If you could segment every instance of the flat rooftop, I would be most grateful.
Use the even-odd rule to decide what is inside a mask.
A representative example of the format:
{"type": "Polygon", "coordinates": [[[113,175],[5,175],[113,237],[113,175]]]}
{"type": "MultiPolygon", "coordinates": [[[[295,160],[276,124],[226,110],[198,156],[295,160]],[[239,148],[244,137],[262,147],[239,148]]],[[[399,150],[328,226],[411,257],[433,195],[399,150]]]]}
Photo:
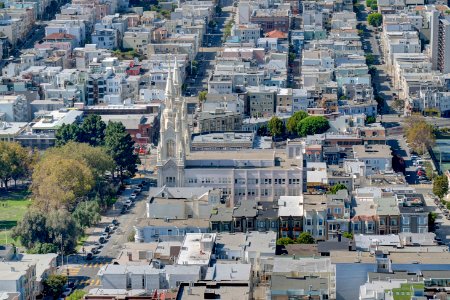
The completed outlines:
{"type": "Polygon", "coordinates": [[[185,236],[181,250],[178,257],[177,264],[184,265],[208,265],[210,261],[211,256],[213,247],[216,239],[216,234],[212,233],[189,233],[185,235],[185,236]]]}
{"type": "Polygon", "coordinates": [[[214,289],[209,288],[205,285],[206,286],[196,286],[190,287],[184,286],[180,287],[177,299],[184,300],[191,300],[206,299],[205,295],[209,295],[210,299],[232,300],[243,299],[249,299],[250,295],[250,286],[238,285],[214,286],[214,289]],[[190,292],[187,292],[189,288],[190,292]]]}

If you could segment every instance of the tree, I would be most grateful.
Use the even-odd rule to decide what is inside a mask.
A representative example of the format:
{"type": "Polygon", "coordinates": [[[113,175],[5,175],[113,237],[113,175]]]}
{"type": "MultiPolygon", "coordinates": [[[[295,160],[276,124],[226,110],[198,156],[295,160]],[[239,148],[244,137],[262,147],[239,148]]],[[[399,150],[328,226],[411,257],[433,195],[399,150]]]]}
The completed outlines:
{"type": "Polygon", "coordinates": [[[62,293],[64,285],[67,283],[67,277],[62,275],[54,275],[52,274],[47,277],[43,282],[44,292],[44,294],[48,295],[53,296],[54,299],[58,298],[58,296],[62,293]]]}
{"type": "Polygon", "coordinates": [[[83,229],[89,227],[98,223],[101,220],[99,202],[90,200],[92,201],[87,201],[78,204],[76,208],[72,214],[72,216],[78,228],[83,229]]]}
{"type": "Polygon", "coordinates": [[[37,243],[26,253],[33,254],[40,254],[57,253],[58,251],[58,249],[56,245],[51,243],[37,243]]]}
{"type": "Polygon", "coordinates": [[[281,237],[283,238],[279,238],[276,242],[277,245],[285,245],[292,244],[295,242],[289,237],[281,237]]]}
{"type": "Polygon", "coordinates": [[[115,162],[119,172],[122,181],[125,172],[130,176],[134,176],[137,170],[136,164],[138,164],[139,160],[138,156],[134,152],[134,142],[131,137],[126,131],[125,127],[121,123],[115,122],[109,122],[106,128],[105,135],[105,145],[107,153],[112,157],[115,162]]]}
{"type": "Polygon", "coordinates": [[[106,124],[102,121],[100,116],[96,115],[88,115],[81,124],[74,123],[69,125],[63,124],[56,132],[56,145],[60,146],[64,145],[70,141],[76,142],[87,143],[93,146],[100,146],[104,144],[104,140],[106,124]]]}
{"type": "Polygon", "coordinates": [[[367,20],[367,21],[371,26],[375,27],[379,27],[382,23],[383,18],[381,13],[372,13],[368,15],[367,20]]]}
{"type": "Polygon", "coordinates": [[[353,239],[353,234],[350,232],[343,232],[342,236],[349,239],[353,239]]]}
{"type": "Polygon", "coordinates": [[[442,200],[443,198],[447,193],[449,189],[449,185],[447,176],[445,175],[439,175],[441,176],[436,176],[434,180],[433,181],[433,193],[437,196],[442,200]]]}
{"type": "Polygon", "coordinates": [[[295,243],[300,244],[314,244],[315,242],[314,238],[313,238],[309,232],[302,232],[299,236],[295,241],[295,243]]]}
{"type": "Polygon", "coordinates": [[[435,223],[438,216],[439,215],[435,212],[429,212],[428,217],[428,230],[429,232],[433,232],[435,229],[435,223]]]}
{"type": "Polygon", "coordinates": [[[268,134],[268,130],[267,125],[264,124],[262,125],[258,128],[257,133],[260,136],[267,136],[268,134]]]}
{"type": "Polygon", "coordinates": [[[82,131],[78,124],[73,123],[75,124],[64,124],[57,130],[55,134],[56,142],[56,146],[60,146],[64,145],[70,141],[79,142],[81,142],[82,131]]]}
{"type": "Polygon", "coordinates": [[[428,124],[423,117],[414,116],[406,119],[406,124],[405,128],[406,132],[406,138],[410,145],[413,150],[422,155],[428,148],[432,147],[435,143],[435,136],[432,125],[428,124]]]}
{"type": "Polygon", "coordinates": [[[371,53],[367,54],[366,53],[365,57],[367,65],[369,65],[369,66],[374,64],[375,60],[375,56],[374,58],[373,54],[369,54],[371,53]]]}
{"type": "Polygon", "coordinates": [[[16,180],[24,177],[28,175],[31,169],[33,160],[31,154],[27,149],[22,147],[19,143],[13,142],[6,142],[0,141],[0,178],[6,189],[8,186],[8,182],[12,179],[16,180]]]}
{"type": "Polygon", "coordinates": [[[280,136],[284,133],[284,125],[282,121],[278,117],[274,116],[269,120],[267,127],[271,135],[275,137],[280,136]]]}
{"type": "Polygon", "coordinates": [[[39,253],[48,253],[47,251],[55,253],[56,248],[59,252],[62,246],[64,253],[71,253],[75,248],[79,232],[73,219],[69,212],[62,210],[55,210],[49,213],[46,213],[35,209],[31,209],[26,213],[21,221],[13,229],[12,237],[19,239],[23,246],[24,246],[32,252],[39,253]]]}
{"type": "Polygon", "coordinates": [[[426,173],[428,178],[431,180],[435,179],[434,178],[435,173],[433,169],[432,164],[428,161],[427,160],[424,164],[425,172],[426,173]]]}
{"type": "Polygon", "coordinates": [[[74,251],[77,244],[77,240],[80,233],[73,218],[70,213],[64,210],[57,210],[49,213],[46,220],[46,225],[51,242],[59,246],[60,248],[62,244],[63,252],[66,253],[71,253],[74,251]]]}
{"type": "Polygon", "coordinates": [[[376,117],[374,116],[367,116],[365,122],[366,125],[369,124],[375,123],[376,121],[376,117]]]}
{"type": "Polygon", "coordinates": [[[114,170],[115,165],[114,161],[104,148],[90,146],[89,144],[85,143],[78,143],[70,141],[62,147],[52,148],[47,150],[44,156],[45,157],[51,156],[54,157],[58,156],[62,158],[66,158],[69,157],[78,161],[84,162],[88,166],[96,180],[100,179],[107,172],[114,170]]]}
{"type": "Polygon", "coordinates": [[[330,189],[330,193],[332,194],[336,194],[339,190],[345,190],[343,189],[347,190],[347,187],[343,184],[339,184],[341,183],[333,185],[330,189]]]}
{"type": "Polygon", "coordinates": [[[104,144],[105,132],[106,126],[105,122],[102,121],[100,116],[93,114],[94,115],[89,115],[85,118],[84,118],[83,122],[80,127],[82,135],[81,136],[81,141],[89,144],[92,146],[100,146],[104,144]]]}
{"type": "Polygon", "coordinates": [[[206,91],[200,91],[198,97],[200,102],[201,101],[205,101],[207,98],[207,96],[208,92],[206,91]]]}
{"type": "Polygon", "coordinates": [[[33,209],[29,209],[23,217],[13,229],[12,232],[12,237],[15,239],[19,239],[22,245],[28,249],[32,249],[35,245],[40,244],[48,243],[50,239],[49,238],[46,223],[46,216],[44,212],[33,209]]]}
{"type": "Polygon", "coordinates": [[[319,134],[326,132],[329,128],[329,124],[327,119],[325,117],[321,116],[308,116],[299,122],[297,126],[297,131],[298,135],[303,137],[308,135],[319,134]]]}
{"type": "Polygon", "coordinates": [[[94,185],[94,177],[89,167],[82,161],[71,158],[64,158],[58,155],[46,155],[42,160],[37,163],[32,176],[33,182],[32,187],[34,203],[46,213],[53,209],[65,208],[70,211],[74,206],[77,199],[85,196],[91,190],[94,185]]]}
{"type": "Polygon", "coordinates": [[[67,297],[66,296],[66,300],[79,300],[83,299],[83,298],[86,294],[87,293],[83,290],[78,289],[74,291],[67,297]]]}
{"type": "Polygon", "coordinates": [[[289,133],[293,134],[297,133],[297,126],[300,121],[309,116],[308,115],[306,112],[302,111],[297,111],[288,119],[286,125],[286,129],[289,133]]]}

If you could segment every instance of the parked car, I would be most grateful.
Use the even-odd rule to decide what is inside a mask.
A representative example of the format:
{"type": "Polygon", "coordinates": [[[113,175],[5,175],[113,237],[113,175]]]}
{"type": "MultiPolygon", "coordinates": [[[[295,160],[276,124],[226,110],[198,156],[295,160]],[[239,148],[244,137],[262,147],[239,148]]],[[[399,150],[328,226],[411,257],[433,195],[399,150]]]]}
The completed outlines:
{"type": "Polygon", "coordinates": [[[137,194],[136,193],[132,193],[129,198],[130,199],[135,200],[137,196],[137,194]]]}
{"type": "Polygon", "coordinates": [[[87,252],[86,259],[87,260],[91,260],[95,257],[94,256],[90,251],[88,254],[87,252]]]}
{"type": "Polygon", "coordinates": [[[127,206],[131,206],[133,202],[129,199],[127,200],[123,203],[127,206]]]}
{"type": "Polygon", "coordinates": [[[72,293],[72,289],[70,288],[66,288],[62,294],[63,297],[67,297],[72,293]]]}
{"type": "Polygon", "coordinates": [[[113,218],[112,224],[116,226],[120,225],[119,224],[118,220],[114,219],[113,218]]]}
{"type": "Polygon", "coordinates": [[[108,241],[102,236],[100,236],[98,242],[102,244],[106,243],[108,241]]]}
{"type": "Polygon", "coordinates": [[[109,233],[111,229],[109,228],[111,227],[107,226],[104,228],[104,232],[107,233],[109,233]]]}
{"type": "Polygon", "coordinates": [[[127,211],[127,207],[123,206],[120,213],[123,214],[125,214],[127,211]]]}
{"type": "Polygon", "coordinates": [[[94,254],[98,254],[100,252],[98,248],[96,247],[95,247],[91,249],[91,252],[94,254]]]}
{"type": "Polygon", "coordinates": [[[102,233],[101,238],[102,236],[105,240],[109,239],[110,235],[107,233],[102,233]]]}
{"type": "Polygon", "coordinates": [[[97,249],[101,249],[103,246],[100,242],[96,242],[95,241],[94,246],[96,246],[97,249]]]}

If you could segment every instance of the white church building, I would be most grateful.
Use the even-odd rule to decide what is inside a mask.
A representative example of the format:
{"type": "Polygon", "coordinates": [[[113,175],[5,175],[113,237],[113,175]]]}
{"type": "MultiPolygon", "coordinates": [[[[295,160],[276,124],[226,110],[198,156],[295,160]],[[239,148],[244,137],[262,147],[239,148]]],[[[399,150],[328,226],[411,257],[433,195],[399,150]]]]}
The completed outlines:
{"type": "Polygon", "coordinates": [[[210,187],[221,189],[224,197],[228,199],[231,205],[235,205],[244,200],[271,201],[275,200],[282,196],[296,196],[302,194],[303,180],[302,172],[303,168],[302,147],[300,143],[288,141],[285,149],[268,149],[229,151],[191,151],[190,146],[191,138],[188,121],[186,104],[181,94],[181,88],[182,82],[177,62],[173,72],[169,72],[165,92],[165,106],[161,115],[160,138],[158,146],[157,159],[158,187],[210,187]]]}

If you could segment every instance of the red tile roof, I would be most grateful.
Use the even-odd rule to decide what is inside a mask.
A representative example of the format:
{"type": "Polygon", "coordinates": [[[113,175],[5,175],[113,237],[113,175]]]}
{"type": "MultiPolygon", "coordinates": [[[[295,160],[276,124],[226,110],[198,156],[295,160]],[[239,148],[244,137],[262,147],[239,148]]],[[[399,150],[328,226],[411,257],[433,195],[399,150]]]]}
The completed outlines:
{"type": "Polygon", "coordinates": [[[48,34],[45,38],[44,36],[44,40],[54,40],[71,39],[75,39],[75,36],[70,34],[64,33],[53,33],[49,35],[48,34]]]}
{"type": "Polygon", "coordinates": [[[287,34],[278,30],[275,30],[271,31],[267,33],[266,32],[266,37],[273,38],[286,38],[287,36],[287,34]]]}

